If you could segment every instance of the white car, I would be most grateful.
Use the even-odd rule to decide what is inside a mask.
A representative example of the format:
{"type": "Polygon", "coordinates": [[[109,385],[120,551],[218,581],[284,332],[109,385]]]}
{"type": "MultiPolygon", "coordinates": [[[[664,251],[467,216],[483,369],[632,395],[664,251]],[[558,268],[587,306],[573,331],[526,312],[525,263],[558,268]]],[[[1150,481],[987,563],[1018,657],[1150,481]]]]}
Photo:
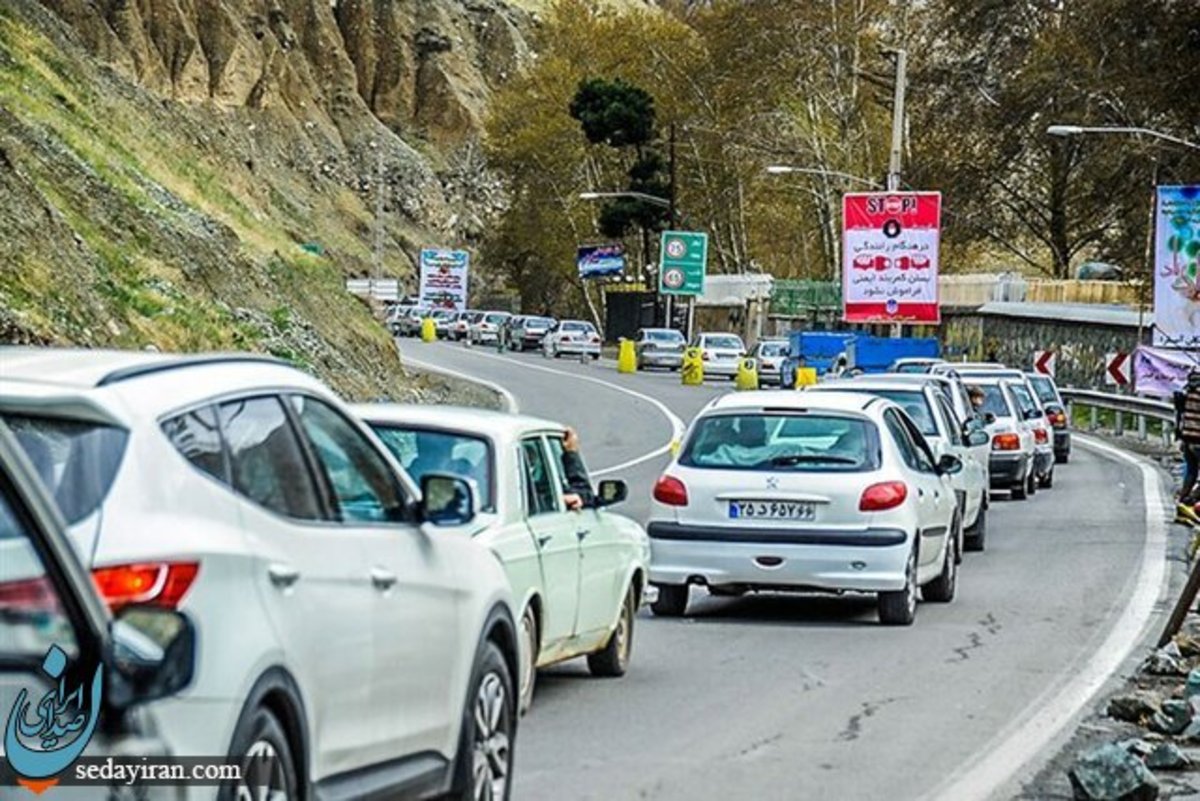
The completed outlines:
{"type": "Polygon", "coordinates": [[[472,310],[466,310],[458,312],[449,329],[448,334],[448,338],[455,341],[462,341],[466,339],[469,333],[469,329],[472,322],[479,313],[472,310]]]}
{"type": "Polygon", "coordinates": [[[759,386],[781,386],[782,366],[789,353],[789,344],[787,340],[772,339],[759,341],[751,354],[756,359],[759,386]]]}
{"type": "Polygon", "coordinates": [[[593,507],[571,512],[563,505],[563,426],[535,418],[465,408],[377,404],[354,407],[415,479],[433,470],[469,477],[480,489],[480,514],[470,529],[475,539],[497,552],[504,564],[518,609],[522,641],[520,681],[522,710],[532,702],[536,669],[584,655],[594,676],[621,676],[628,667],[632,644],[634,619],[645,589],[649,564],[649,542],[642,526],[606,509],[626,498],[624,482],[609,480],[600,482],[593,507]]]}
{"type": "Polygon", "coordinates": [[[199,645],[195,681],[184,693],[149,706],[172,753],[183,755],[280,756],[267,796],[288,799],[377,793],[422,797],[454,792],[463,798],[508,797],[517,714],[518,637],[509,585],[496,556],[467,537],[446,536],[439,526],[462,526],[474,520],[476,499],[467,481],[447,475],[428,475],[418,488],[381,443],[321,382],[276,360],[244,355],[187,356],[107,351],[8,348],[0,351],[0,412],[61,507],[74,545],[112,609],[134,602],[178,610],[194,621],[199,645]]]}
{"type": "Polygon", "coordinates": [[[494,344],[498,342],[499,332],[512,315],[507,312],[493,312],[484,312],[470,327],[468,335],[468,344],[494,344]]]}
{"type": "Polygon", "coordinates": [[[919,590],[926,601],[948,602],[955,596],[962,521],[951,479],[963,463],[950,453],[937,460],[922,434],[898,405],[870,394],[843,392],[758,392],[730,393],[710,403],[690,425],[681,450],[655,485],[648,532],[652,543],[651,580],[659,592],[651,607],[657,615],[676,616],[686,613],[690,584],[703,585],[715,594],[735,594],[754,589],[877,593],[880,621],[903,626],[914,621],[919,590]]]}
{"type": "Polygon", "coordinates": [[[934,366],[946,363],[943,359],[934,357],[906,357],[895,360],[888,368],[887,373],[906,374],[929,374],[934,366]]]}
{"type": "Polygon", "coordinates": [[[543,353],[546,357],[558,358],[563,355],[585,356],[598,360],[601,353],[601,337],[592,323],[578,320],[565,320],[555,324],[542,339],[543,353]]]}
{"type": "Polygon", "coordinates": [[[731,333],[701,333],[693,340],[693,347],[697,347],[701,350],[704,377],[717,376],[732,378],[736,376],[740,360],[746,356],[747,350],[741,337],[731,333]]]}
{"type": "Polygon", "coordinates": [[[951,477],[964,522],[964,539],[959,550],[983,551],[985,546],[989,489],[988,471],[990,436],[982,427],[973,427],[963,423],[934,379],[925,381],[897,380],[897,376],[885,374],[824,383],[808,388],[809,392],[841,391],[864,392],[884,398],[901,406],[925,437],[936,459],[949,452],[963,461],[963,469],[951,477]]]}
{"type": "Polygon", "coordinates": [[[1013,382],[1000,377],[977,377],[968,381],[982,391],[984,399],[981,411],[991,418],[987,428],[992,440],[989,470],[992,489],[1009,490],[1014,500],[1021,500],[1036,493],[1038,486],[1035,463],[1037,457],[1034,431],[1024,419],[1019,405],[1013,394],[1013,382]]]}

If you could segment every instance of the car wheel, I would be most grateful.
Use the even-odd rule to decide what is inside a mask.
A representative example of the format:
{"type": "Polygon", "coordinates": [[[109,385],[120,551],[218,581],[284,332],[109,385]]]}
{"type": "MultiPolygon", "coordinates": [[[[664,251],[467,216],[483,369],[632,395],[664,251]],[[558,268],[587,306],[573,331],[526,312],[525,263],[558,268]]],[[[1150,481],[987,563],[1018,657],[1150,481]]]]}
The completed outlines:
{"type": "Polygon", "coordinates": [[[906,583],[904,589],[897,591],[879,592],[877,601],[879,621],[886,625],[906,626],[912,624],[915,619],[918,592],[916,580],[917,570],[917,553],[915,545],[910,554],[906,566],[905,577],[906,583]]]}
{"type": "Polygon", "coordinates": [[[1014,500],[1025,500],[1027,496],[1026,485],[1025,480],[1020,480],[1011,486],[1011,495],[1014,500]]]}
{"type": "Polygon", "coordinates": [[[454,791],[448,798],[457,801],[508,801],[510,796],[516,717],[513,689],[514,683],[500,650],[493,642],[486,642],[476,666],[470,692],[464,709],[454,791]]]}
{"type": "Polygon", "coordinates": [[[282,725],[270,710],[260,707],[235,731],[231,749],[231,758],[240,762],[243,776],[233,786],[223,785],[218,796],[221,801],[232,801],[243,798],[267,798],[289,801],[301,798],[295,765],[289,744],[282,725]]]}
{"type": "Polygon", "coordinates": [[[1045,475],[1041,481],[1041,487],[1044,489],[1050,489],[1053,487],[1054,479],[1054,468],[1052,467],[1049,472],[1045,475]]]}
{"type": "Polygon", "coordinates": [[[975,552],[980,552],[985,550],[985,544],[987,528],[987,510],[986,506],[981,506],[975,522],[966,532],[965,543],[965,550],[975,552]]]}
{"type": "Polygon", "coordinates": [[[1035,472],[1031,471],[1026,481],[1026,492],[1027,496],[1032,496],[1036,495],[1039,483],[1038,477],[1035,472]]]}
{"type": "Polygon", "coordinates": [[[521,650],[520,654],[519,697],[519,711],[522,715],[529,711],[532,704],[537,675],[537,658],[539,650],[538,625],[536,613],[532,605],[526,608],[520,624],[521,650]]]}
{"type": "Polygon", "coordinates": [[[657,599],[651,604],[651,609],[654,615],[662,617],[680,617],[685,614],[688,603],[690,589],[688,585],[657,585],[658,593],[657,599]]]}
{"type": "Polygon", "coordinates": [[[588,655],[587,662],[589,670],[593,676],[608,678],[622,677],[626,673],[631,655],[636,607],[636,589],[631,586],[627,592],[621,608],[620,615],[616,626],[603,650],[588,655]]]}
{"type": "Polygon", "coordinates": [[[955,596],[957,583],[957,568],[958,562],[957,553],[961,523],[961,518],[956,513],[951,529],[942,570],[937,578],[925,585],[923,589],[923,598],[928,601],[936,603],[947,603],[952,601],[955,596]]]}
{"type": "Polygon", "coordinates": [[[1068,464],[1070,456],[1069,450],[1064,452],[1056,453],[1055,458],[1055,462],[1059,464],[1068,464]]]}

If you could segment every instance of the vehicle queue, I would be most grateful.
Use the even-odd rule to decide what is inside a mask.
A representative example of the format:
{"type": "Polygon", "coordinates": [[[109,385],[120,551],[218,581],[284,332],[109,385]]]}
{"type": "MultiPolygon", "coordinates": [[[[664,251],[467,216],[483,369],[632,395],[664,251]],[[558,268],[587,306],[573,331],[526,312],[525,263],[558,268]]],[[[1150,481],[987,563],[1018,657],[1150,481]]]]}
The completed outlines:
{"type": "MultiPolygon", "coordinates": [[[[994,364],[904,363],[885,374],[827,376],[805,391],[754,391],[723,394],[698,413],[654,487],[650,518],[636,522],[613,511],[629,494],[623,481],[588,481],[573,431],[560,423],[494,412],[380,404],[349,407],[318,381],[279,362],[243,355],[203,356],[8,348],[0,386],[5,502],[11,507],[55,501],[61,531],[22,532],[18,516],[0,513],[0,619],[65,608],[53,595],[93,591],[63,584],[61,576],[90,571],[100,601],[118,618],[143,609],[176,616],[190,647],[173,649],[161,691],[144,699],[168,753],[278,756],[279,769],[265,779],[272,798],[354,795],[366,785],[388,797],[508,798],[511,792],[512,748],[520,717],[533,703],[537,668],[582,656],[597,677],[620,677],[630,668],[636,612],[644,602],[662,618],[685,615],[695,587],[719,598],[761,592],[873,593],[882,624],[912,625],[920,602],[953,602],[964,552],[985,550],[992,490],[1020,500],[1053,486],[1055,465],[1069,461],[1070,437],[1064,408],[1052,380],[994,364]],[[37,543],[49,535],[75,547],[50,549],[37,543]],[[32,501],[17,497],[33,476],[32,501]],[[33,582],[43,595],[13,592],[33,582]],[[64,573],[49,560],[77,562],[64,573]]],[[[486,311],[446,312],[434,321],[439,338],[599,359],[600,339],[591,323],[486,311]]],[[[636,340],[638,368],[680,369],[685,342],[671,329],[644,329],[636,340]]],[[[737,334],[715,332],[696,336],[711,376],[732,375],[747,350],[737,334]]],[[[43,632],[3,640],[27,659],[49,644],[43,632]]],[[[397,336],[416,333],[424,314],[401,310],[387,321],[397,336]]],[[[93,621],[69,619],[59,625],[77,643],[92,637],[93,621]]],[[[763,360],[786,356],[786,344],[768,341],[755,350],[763,360]]],[[[192,788],[188,798],[212,798],[212,788],[192,788]]]]}

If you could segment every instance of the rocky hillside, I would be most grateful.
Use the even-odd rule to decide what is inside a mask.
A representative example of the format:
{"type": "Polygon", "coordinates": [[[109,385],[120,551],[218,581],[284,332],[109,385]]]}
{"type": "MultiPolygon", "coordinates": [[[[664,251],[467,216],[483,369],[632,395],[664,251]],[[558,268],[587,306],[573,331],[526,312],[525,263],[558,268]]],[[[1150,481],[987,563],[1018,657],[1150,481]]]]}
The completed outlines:
{"type": "Polygon", "coordinates": [[[525,33],[533,23],[526,7],[493,0],[6,0],[0,3],[0,341],[160,346],[164,349],[248,348],[266,350],[309,366],[354,396],[396,395],[403,387],[389,341],[363,304],[344,293],[343,280],[371,269],[376,193],[384,196],[386,270],[409,278],[418,248],[431,243],[474,244],[503,199],[478,160],[477,133],[490,96],[528,57],[525,33]]]}

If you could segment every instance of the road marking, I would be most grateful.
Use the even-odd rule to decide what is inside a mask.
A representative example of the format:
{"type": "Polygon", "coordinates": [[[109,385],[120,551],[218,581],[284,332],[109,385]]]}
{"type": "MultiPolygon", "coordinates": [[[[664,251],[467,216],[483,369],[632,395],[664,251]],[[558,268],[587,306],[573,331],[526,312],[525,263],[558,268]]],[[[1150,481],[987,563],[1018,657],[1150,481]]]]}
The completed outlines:
{"type": "Polygon", "coordinates": [[[1038,697],[1008,726],[980,751],[981,756],[963,767],[925,797],[937,801],[964,801],[990,798],[1002,789],[1065,729],[1120,668],[1144,635],[1155,607],[1167,589],[1167,500],[1158,471],[1151,463],[1103,443],[1076,434],[1076,442],[1111,458],[1133,465],[1141,471],[1145,506],[1145,543],[1132,594],[1109,634],[1082,666],[1038,697]]]}
{"type": "Polygon", "coordinates": [[[478,378],[455,370],[402,355],[402,364],[406,362],[427,371],[449,376],[453,378],[482,386],[500,395],[504,410],[510,413],[515,413],[519,412],[519,406],[514,395],[504,387],[494,382],[478,378]]]}
{"type": "MultiPolygon", "coordinates": [[[[650,396],[605,380],[560,370],[545,366],[524,361],[472,350],[467,352],[474,356],[500,361],[530,369],[596,384],[630,396],[654,406],[668,421],[672,428],[671,438],[666,444],[645,454],[617,465],[590,471],[592,476],[601,476],[625,470],[668,453],[681,438],[685,428],[684,422],[662,402],[650,396]]],[[[511,397],[510,393],[492,382],[485,382],[454,371],[456,377],[477,382],[501,390],[511,397]]]]}

